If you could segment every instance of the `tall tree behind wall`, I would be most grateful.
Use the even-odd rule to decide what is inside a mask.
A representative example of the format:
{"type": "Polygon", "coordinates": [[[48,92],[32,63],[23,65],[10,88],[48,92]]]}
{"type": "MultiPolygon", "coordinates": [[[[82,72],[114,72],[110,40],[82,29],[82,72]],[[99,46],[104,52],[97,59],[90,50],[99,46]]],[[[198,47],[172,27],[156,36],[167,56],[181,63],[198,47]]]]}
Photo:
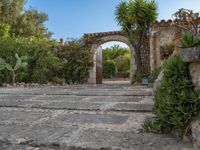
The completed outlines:
{"type": "Polygon", "coordinates": [[[46,37],[44,38],[49,38],[51,35],[50,31],[49,33],[44,23],[48,20],[48,15],[44,13],[42,13],[34,9],[32,9],[24,10],[25,0],[0,0],[0,22],[6,23],[10,25],[11,27],[11,35],[17,36],[28,37],[32,37],[32,36],[41,38],[46,37]]]}

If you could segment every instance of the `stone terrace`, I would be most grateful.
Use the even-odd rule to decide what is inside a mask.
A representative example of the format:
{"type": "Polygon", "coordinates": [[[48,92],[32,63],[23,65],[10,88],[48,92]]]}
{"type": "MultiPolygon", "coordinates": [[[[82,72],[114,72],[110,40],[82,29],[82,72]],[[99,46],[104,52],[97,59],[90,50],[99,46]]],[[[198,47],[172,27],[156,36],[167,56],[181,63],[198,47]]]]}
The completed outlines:
{"type": "Polygon", "coordinates": [[[141,133],[141,125],[145,119],[152,117],[151,110],[153,105],[152,96],[152,89],[146,87],[118,84],[120,85],[80,85],[53,87],[21,88],[0,88],[0,150],[53,150],[57,149],[76,150],[156,150],[192,150],[191,145],[184,144],[180,140],[169,135],[157,135],[149,133],[141,133]]]}

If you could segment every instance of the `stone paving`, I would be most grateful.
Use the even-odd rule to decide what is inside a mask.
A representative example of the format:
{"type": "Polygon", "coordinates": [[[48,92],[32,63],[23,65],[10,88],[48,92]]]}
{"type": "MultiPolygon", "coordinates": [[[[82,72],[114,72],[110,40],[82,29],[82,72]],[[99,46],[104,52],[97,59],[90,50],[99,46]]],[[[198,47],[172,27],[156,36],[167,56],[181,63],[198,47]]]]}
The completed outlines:
{"type": "Polygon", "coordinates": [[[140,132],[141,126],[145,119],[152,117],[151,110],[153,105],[152,94],[152,89],[140,86],[132,86],[120,84],[121,85],[80,85],[48,87],[26,88],[0,88],[0,150],[84,150],[193,150],[190,144],[183,143],[180,139],[176,138],[171,135],[160,135],[140,132]]]}

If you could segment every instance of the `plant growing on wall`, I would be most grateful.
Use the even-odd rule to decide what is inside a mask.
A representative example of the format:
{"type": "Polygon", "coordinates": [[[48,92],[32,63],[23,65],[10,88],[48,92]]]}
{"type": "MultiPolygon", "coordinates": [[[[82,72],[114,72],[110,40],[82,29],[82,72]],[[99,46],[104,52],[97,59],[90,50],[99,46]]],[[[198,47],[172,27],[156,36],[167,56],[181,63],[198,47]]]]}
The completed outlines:
{"type": "Polygon", "coordinates": [[[175,19],[174,25],[180,29],[180,30],[189,32],[193,33],[194,36],[197,36],[199,33],[200,26],[198,25],[200,25],[200,21],[199,17],[200,17],[199,13],[195,12],[192,11],[194,10],[191,10],[182,8],[180,9],[172,15],[175,19]]]}
{"type": "Polygon", "coordinates": [[[2,70],[6,69],[11,72],[12,76],[12,84],[15,84],[17,73],[18,70],[22,68],[26,68],[27,67],[27,63],[26,60],[27,62],[27,57],[25,56],[18,57],[20,56],[16,53],[15,55],[16,61],[15,65],[13,67],[11,64],[7,63],[6,62],[3,58],[0,58],[0,70],[2,70]]]}
{"type": "Polygon", "coordinates": [[[193,12],[193,10],[186,9],[182,8],[183,9],[179,9],[176,13],[172,14],[176,21],[174,21],[174,24],[181,32],[182,30],[181,34],[180,45],[178,45],[182,48],[189,48],[194,47],[200,44],[199,29],[200,31],[200,21],[199,17],[200,17],[199,13],[195,12],[193,12]]]}
{"type": "Polygon", "coordinates": [[[141,52],[142,46],[149,32],[150,25],[156,20],[158,14],[157,11],[157,6],[154,0],[150,1],[142,0],[131,0],[128,2],[122,2],[116,7],[116,11],[115,13],[117,22],[121,27],[124,33],[128,36],[130,43],[133,47],[135,50],[136,55],[135,57],[137,65],[137,69],[136,76],[139,80],[141,80],[142,70],[142,65],[141,52]]]}
{"type": "Polygon", "coordinates": [[[160,51],[162,61],[163,59],[167,59],[171,54],[172,56],[172,54],[174,50],[174,45],[172,41],[168,41],[166,42],[162,45],[160,51]]]}

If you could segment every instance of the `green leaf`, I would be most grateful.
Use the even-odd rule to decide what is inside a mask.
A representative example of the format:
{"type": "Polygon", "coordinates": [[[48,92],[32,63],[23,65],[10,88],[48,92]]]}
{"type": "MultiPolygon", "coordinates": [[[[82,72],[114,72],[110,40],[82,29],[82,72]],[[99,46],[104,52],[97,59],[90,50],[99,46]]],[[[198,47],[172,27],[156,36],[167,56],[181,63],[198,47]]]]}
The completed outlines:
{"type": "Polygon", "coordinates": [[[5,60],[4,59],[0,57],[0,64],[5,64],[5,60]]]}
{"type": "Polygon", "coordinates": [[[19,55],[16,53],[15,54],[16,59],[20,59],[19,55]]]}
{"type": "Polygon", "coordinates": [[[5,65],[1,65],[0,63],[0,70],[4,70],[5,69],[5,65]]]}
{"type": "Polygon", "coordinates": [[[21,65],[22,68],[26,68],[28,65],[28,63],[27,62],[23,62],[21,65]]]}
{"type": "Polygon", "coordinates": [[[7,70],[11,71],[15,71],[14,70],[10,64],[6,64],[5,66],[7,70]]]}

